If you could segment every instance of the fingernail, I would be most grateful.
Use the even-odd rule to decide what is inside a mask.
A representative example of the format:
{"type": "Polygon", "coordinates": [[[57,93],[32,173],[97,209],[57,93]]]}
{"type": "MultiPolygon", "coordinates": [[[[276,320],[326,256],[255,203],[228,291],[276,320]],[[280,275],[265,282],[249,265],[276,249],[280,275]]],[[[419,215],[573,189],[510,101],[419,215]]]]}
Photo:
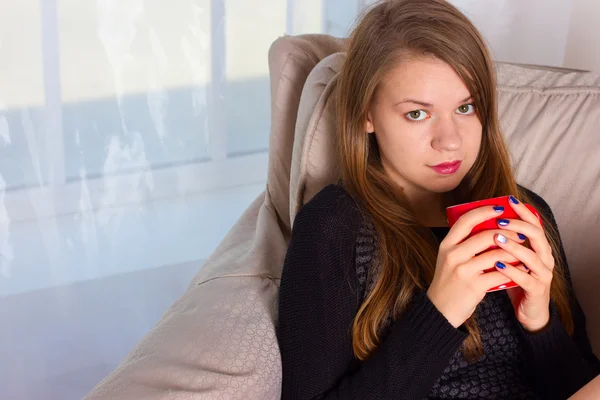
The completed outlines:
{"type": "Polygon", "coordinates": [[[519,204],[519,202],[515,197],[511,195],[509,198],[510,202],[512,202],[514,204],[519,204]]]}
{"type": "Polygon", "coordinates": [[[505,219],[498,219],[498,225],[503,226],[507,226],[509,224],[509,220],[505,219]]]}
{"type": "Polygon", "coordinates": [[[526,236],[520,233],[518,233],[518,236],[520,240],[526,240],[527,238],[526,236]]]}
{"type": "Polygon", "coordinates": [[[499,261],[495,263],[495,266],[500,269],[505,269],[506,267],[507,266],[503,263],[499,261]]]}
{"type": "Polygon", "coordinates": [[[507,239],[504,235],[500,234],[497,234],[496,238],[498,242],[505,244],[506,244],[508,240],[507,239]]]}
{"type": "Polygon", "coordinates": [[[496,212],[500,213],[504,212],[504,209],[506,209],[502,206],[494,206],[493,208],[496,212]]]}

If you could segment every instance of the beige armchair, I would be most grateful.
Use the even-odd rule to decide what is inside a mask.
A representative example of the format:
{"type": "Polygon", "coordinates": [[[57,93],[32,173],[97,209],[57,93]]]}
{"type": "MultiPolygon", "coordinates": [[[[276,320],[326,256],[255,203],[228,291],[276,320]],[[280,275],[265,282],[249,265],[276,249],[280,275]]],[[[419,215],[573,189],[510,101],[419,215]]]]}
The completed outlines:
{"type": "MultiPolygon", "coordinates": [[[[332,139],[335,121],[332,114],[332,93],[343,58],[342,41],[322,34],[279,38],[273,45],[269,54],[272,117],[267,188],[250,206],[197,275],[186,292],[164,315],[160,321],[130,353],[116,370],[101,382],[85,399],[95,399],[278,399],[280,394],[281,368],[276,335],[278,282],[294,218],[298,210],[324,186],[336,180],[337,168],[332,139]]],[[[576,293],[588,319],[588,331],[596,354],[600,354],[600,312],[598,308],[600,280],[600,251],[595,243],[600,235],[600,76],[585,72],[498,63],[497,68],[500,116],[504,133],[510,148],[518,182],[542,195],[554,210],[570,264],[576,293]]]]}

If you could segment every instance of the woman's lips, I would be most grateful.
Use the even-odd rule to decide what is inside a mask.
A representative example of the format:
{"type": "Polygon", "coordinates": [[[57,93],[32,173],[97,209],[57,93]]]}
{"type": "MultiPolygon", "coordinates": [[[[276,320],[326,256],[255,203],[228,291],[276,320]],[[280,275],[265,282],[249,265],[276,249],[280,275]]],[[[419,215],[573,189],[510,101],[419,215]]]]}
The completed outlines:
{"type": "Polygon", "coordinates": [[[453,174],[459,170],[461,163],[461,161],[454,161],[450,162],[446,162],[430,167],[438,173],[442,175],[449,175],[453,174]]]}

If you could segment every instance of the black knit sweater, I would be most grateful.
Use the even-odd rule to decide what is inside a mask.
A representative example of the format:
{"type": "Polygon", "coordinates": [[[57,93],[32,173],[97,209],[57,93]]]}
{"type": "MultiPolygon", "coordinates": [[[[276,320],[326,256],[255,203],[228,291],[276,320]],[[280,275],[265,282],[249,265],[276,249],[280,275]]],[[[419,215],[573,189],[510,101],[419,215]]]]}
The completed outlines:
{"type": "MultiPolygon", "coordinates": [[[[475,315],[480,328],[485,354],[474,362],[466,362],[462,355],[462,344],[467,336],[464,329],[455,329],[436,308],[423,293],[414,298],[410,309],[388,327],[382,344],[365,362],[358,361],[353,355],[351,339],[352,322],[369,287],[369,274],[376,258],[376,243],[372,231],[354,201],[340,185],[329,185],[304,206],[296,218],[283,270],[279,298],[279,315],[278,338],[281,351],[283,376],[282,399],[483,399],[565,399],[600,373],[600,363],[592,352],[585,330],[585,317],[574,296],[571,307],[576,329],[573,338],[569,337],[551,306],[551,323],[544,331],[534,334],[526,333],[518,322],[505,292],[490,293],[478,307],[475,315]]],[[[549,207],[541,198],[530,192],[536,201],[533,205],[555,223],[549,207]]],[[[448,228],[433,228],[435,234],[441,242],[448,228]]]]}

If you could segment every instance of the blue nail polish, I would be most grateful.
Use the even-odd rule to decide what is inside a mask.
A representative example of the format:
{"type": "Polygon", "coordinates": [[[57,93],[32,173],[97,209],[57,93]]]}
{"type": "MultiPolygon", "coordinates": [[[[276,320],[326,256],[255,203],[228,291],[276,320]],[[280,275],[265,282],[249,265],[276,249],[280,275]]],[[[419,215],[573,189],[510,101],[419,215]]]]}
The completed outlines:
{"type": "Polygon", "coordinates": [[[502,206],[494,206],[493,208],[496,212],[500,213],[504,212],[504,207],[502,206]]]}
{"type": "Polygon", "coordinates": [[[498,225],[503,226],[507,226],[509,224],[509,220],[505,219],[498,219],[498,225]]]}
{"type": "Polygon", "coordinates": [[[520,240],[526,240],[527,238],[526,236],[520,233],[518,233],[518,236],[520,240]]]}
{"type": "Polygon", "coordinates": [[[511,195],[509,198],[510,202],[512,202],[514,204],[519,204],[519,202],[515,197],[511,195]]]}
{"type": "Polygon", "coordinates": [[[496,238],[498,242],[505,244],[508,242],[508,239],[504,236],[500,234],[498,234],[496,238]]]}
{"type": "Polygon", "coordinates": [[[500,269],[505,269],[506,267],[507,266],[503,263],[499,261],[495,263],[495,266],[500,269]]]}
{"type": "Polygon", "coordinates": [[[528,271],[531,270],[525,265],[524,264],[524,268],[528,271]]]}

